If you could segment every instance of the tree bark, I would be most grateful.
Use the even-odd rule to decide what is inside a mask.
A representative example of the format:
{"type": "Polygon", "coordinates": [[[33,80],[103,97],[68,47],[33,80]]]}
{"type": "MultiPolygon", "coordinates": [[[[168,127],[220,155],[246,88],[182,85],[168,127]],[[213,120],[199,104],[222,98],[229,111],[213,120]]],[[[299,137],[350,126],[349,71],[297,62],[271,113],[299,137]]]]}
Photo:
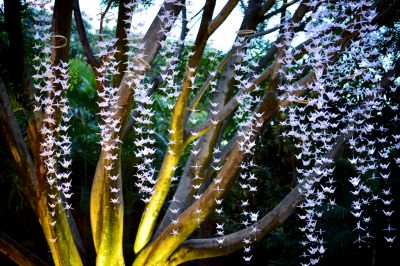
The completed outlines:
{"type": "Polygon", "coordinates": [[[4,233],[5,232],[0,231],[0,251],[6,256],[19,265],[30,266],[48,266],[49,264],[44,261],[37,256],[26,248],[10,237],[4,233]]]}
{"type": "MultiPolygon", "coordinates": [[[[201,239],[192,239],[184,242],[171,256],[167,265],[177,265],[184,262],[197,259],[207,258],[225,255],[241,249],[245,246],[243,239],[250,238],[255,241],[259,241],[267,234],[285,222],[294,211],[300,202],[302,202],[304,198],[300,192],[303,188],[304,182],[296,186],[283,198],[279,204],[258,221],[252,225],[246,228],[231,234],[224,236],[225,239],[222,245],[217,242],[217,238],[201,239]]],[[[323,157],[332,159],[336,156],[349,136],[342,134],[336,141],[331,151],[323,157]]],[[[325,164],[321,168],[325,168],[329,165],[325,164]]],[[[313,176],[307,177],[310,181],[313,177],[313,176]]]]}
{"type": "Polygon", "coordinates": [[[164,159],[160,172],[157,178],[157,182],[154,188],[154,192],[142,216],[137,233],[134,248],[135,253],[138,253],[150,240],[153,234],[155,224],[168,193],[170,186],[172,176],[185,147],[184,134],[184,120],[186,108],[188,104],[191,91],[193,85],[190,78],[196,75],[196,70],[199,65],[202,56],[208,39],[210,36],[207,31],[209,25],[215,8],[215,0],[208,0],[205,5],[199,30],[195,41],[193,50],[194,54],[189,59],[188,66],[182,82],[181,91],[174,106],[171,117],[171,130],[170,139],[172,142],[167,149],[173,152],[168,152],[164,159]],[[190,70],[193,67],[194,71],[190,70]]]}
{"type": "MultiPolygon", "coordinates": [[[[168,209],[179,209],[177,215],[167,211],[163,218],[155,235],[155,237],[175,218],[193,203],[195,191],[193,188],[193,179],[195,175],[195,172],[192,166],[196,163],[201,167],[198,174],[204,182],[207,178],[205,175],[206,166],[210,161],[213,150],[220,135],[224,127],[221,127],[222,123],[221,123],[216,126],[211,128],[206,134],[200,137],[199,144],[193,149],[200,150],[198,155],[190,154],[186,164],[177,189],[174,194],[175,201],[171,202],[168,209]]],[[[219,79],[213,102],[218,103],[218,107],[225,106],[231,98],[234,85],[233,77],[235,73],[234,69],[234,65],[240,63],[240,60],[238,56],[234,54],[241,50],[234,47],[232,47],[229,53],[233,55],[226,64],[219,79]]],[[[260,8],[263,1],[252,1],[246,10],[245,16],[241,25],[240,30],[248,29],[249,30],[255,30],[257,26],[261,21],[262,13],[260,13],[260,8]]],[[[210,111],[207,117],[207,122],[214,117],[210,111]]],[[[211,24],[210,27],[214,30],[215,24],[211,24]]],[[[190,115],[190,108],[187,112],[186,116],[190,115]]]]}
{"type": "MultiPolygon", "coordinates": [[[[123,264],[122,245],[123,206],[121,193],[120,198],[121,202],[119,207],[113,208],[110,204],[110,193],[104,193],[110,190],[110,179],[107,175],[108,173],[104,170],[105,154],[103,150],[98,162],[92,186],[90,202],[90,213],[93,239],[97,252],[97,263],[104,265],[109,265],[114,263],[123,264]],[[110,247],[116,247],[115,254],[109,257],[110,247]],[[116,236],[111,237],[112,233],[116,236]]],[[[165,34],[160,30],[163,29],[168,32],[172,26],[165,27],[159,18],[165,13],[170,12],[175,18],[182,9],[182,5],[176,5],[169,3],[164,3],[164,8],[160,9],[157,16],[152,23],[143,40],[144,46],[143,53],[144,55],[143,60],[146,64],[151,65],[160,48],[160,42],[166,38],[165,34]]],[[[132,77],[125,73],[120,83],[117,97],[119,97],[118,106],[120,107],[114,117],[121,120],[121,130],[119,135],[113,136],[113,140],[117,138],[121,139],[131,112],[131,104],[133,97],[134,88],[128,85],[132,77]]],[[[121,180],[121,172],[119,166],[117,170],[111,174],[118,175],[121,180]]],[[[122,184],[120,181],[117,187],[122,194],[122,184]]],[[[117,153],[119,162],[121,153],[117,153]]],[[[144,73],[134,73],[138,75],[144,73]]]]}
{"type": "Polygon", "coordinates": [[[75,22],[80,40],[82,47],[84,53],[87,59],[88,64],[92,67],[93,70],[95,74],[96,73],[96,69],[95,68],[98,64],[98,59],[94,56],[92,48],[87,37],[86,31],[84,25],[80,8],[79,4],[79,0],[74,0],[74,14],[75,22]]]}

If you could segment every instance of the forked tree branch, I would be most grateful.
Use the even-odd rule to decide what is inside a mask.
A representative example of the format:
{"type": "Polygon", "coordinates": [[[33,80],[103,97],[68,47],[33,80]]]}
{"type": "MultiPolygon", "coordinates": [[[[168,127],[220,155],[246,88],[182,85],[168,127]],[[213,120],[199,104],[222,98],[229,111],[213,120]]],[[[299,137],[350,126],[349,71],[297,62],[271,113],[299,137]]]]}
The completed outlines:
{"type": "MultiPolygon", "coordinates": [[[[197,210],[201,209],[204,213],[204,207],[206,212],[208,212],[211,203],[207,204],[207,203],[201,201],[202,198],[206,198],[210,199],[210,188],[217,186],[213,184],[203,193],[205,194],[183,213],[179,217],[178,222],[174,225],[170,225],[164,230],[153,244],[155,246],[149,247],[150,250],[146,250],[147,262],[153,263],[157,261],[157,259],[150,259],[154,253],[153,253],[157,248],[158,243],[168,243],[174,246],[179,240],[167,235],[167,232],[173,230],[181,230],[184,235],[177,237],[180,239],[185,238],[190,232],[185,231],[190,229],[182,223],[179,222],[179,220],[183,220],[188,223],[187,219],[194,219],[188,217],[193,217],[197,210]]],[[[292,20],[300,20],[308,10],[305,6],[300,6],[298,10],[300,12],[296,12],[292,20]]],[[[272,90],[276,89],[277,81],[272,81],[269,87],[272,90]]],[[[220,187],[218,187],[218,191],[221,188],[224,190],[230,186],[223,186],[227,183],[222,183],[220,187]]],[[[235,167],[227,162],[224,166],[224,170],[227,164],[231,170],[235,167]]],[[[204,217],[202,213],[200,214],[197,213],[198,218],[200,219],[204,217]]],[[[229,157],[232,158],[232,154],[236,154],[236,149],[233,150],[229,157]]],[[[312,75],[309,75],[307,79],[313,80],[312,75]]],[[[161,255],[161,258],[167,256],[167,250],[164,255],[161,255]]],[[[275,79],[279,79],[279,77],[275,75],[275,79]]],[[[223,169],[222,171],[218,176],[222,175],[223,169]]],[[[268,115],[269,114],[264,114],[263,117],[268,115]]]]}
{"type": "MultiPolygon", "coordinates": [[[[259,241],[267,234],[277,227],[285,222],[288,217],[292,214],[297,206],[304,198],[300,191],[302,190],[306,180],[303,183],[299,184],[289,192],[279,204],[270,211],[257,222],[246,228],[231,234],[224,236],[224,242],[221,244],[216,241],[222,237],[205,239],[193,239],[185,241],[171,256],[167,265],[176,265],[191,260],[220,256],[228,254],[240,249],[246,245],[242,240],[246,238],[255,241],[259,241]]],[[[347,139],[346,135],[342,134],[336,141],[331,151],[323,157],[333,159],[340,150],[347,139]]],[[[326,163],[325,165],[321,166],[321,170],[329,166],[326,163]]],[[[311,176],[306,179],[311,181],[314,176],[311,176]]]]}
{"type": "MultiPolygon", "coordinates": [[[[188,207],[194,200],[194,195],[198,190],[194,188],[195,183],[200,183],[193,181],[196,174],[192,166],[196,163],[200,168],[197,174],[203,178],[200,182],[204,182],[207,178],[208,174],[206,165],[209,163],[214,148],[219,146],[217,143],[229,119],[233,115],[231,113],[219,123],[210,127],[205,135],[192,135],[188,129],[185,134],[187,143],[191,142],[194,138],[200,137],[195,149],[200,151],[197,155],[191,153],[185,165],[181,179],[174,195],[175,201],[170,202],[169,209],[174,209],[179,211],[175,214],[167,210],[156,232],[155,237],[169,224],[172,218],[176,217],[188,207]]],[[[234,86],[235,65],[241,63],[241,58],[236,54],[242,51],[245,47],[233,45],[232,50],[228,53],[232,55],[220,75],[217,85],[216,93],[212,102],[220,107],[224,106],[231,99],[234,86]]],[[[263,1],[251,1],[247,8],[240,29],[243,30],[255,30],[257,26],[262,20],[262,15],[260,7],[263,1]]],[[[186,115],[185,120],[189,116],[194,105],[191,105],[186,115]]],[[[207,117],[209,119],[214,117],[210,110],[207,117]]],[[[200,100],[200,94],[198,98],[196,95],[193,103],[200,100]]],[[[207,86],[208,79],[203,86],[207,86]]],[[[202,89],[199,90],[201,94],[202,89]]]]}
{"type": "MultiPolygon", "coordinates": [[[[97,258],[105,257],[108,261],[102,261],[103,264],[111,263],[116,264],[114,263],[123,264],[122,245],[123,207],[124,206],[120,203],[118,208],[113,209],[109,207],[110,201],[110,193],[104,193],[104,189],[108,189],[111,184],[104,167],[104,161],[105,152],[103,151],[100,157],[97,165],[92,187],[90,203],[91,208],[90,213],[93,236],[96,248],[98,249],[97,258]],[[115,246],[115,251],[112,255],[113,250],[109,250],[109,246],[115,246]]],[[[176,4],[169,1],[165,1],[149,28],[142,41],[144,46],[141,61],[147,65],[151,65],[160,48],[160,42],[166,39],[166,32],[169,32],[173,23],[166,25],[159,19],[167,14],[175,20],[182,8],[181,4],[176,4]]],[[[117,93],[119,108],[113,118],[119,119],[122,129],[125,128],[131,113],[131,105],[134,89],[132,79],[137,75],[143,75],[144,73],[135,72],[137,73],[126,72],[123,77],[117,93]]],[[[121,153],[118,153],[118,166],[115,174],[120,174],[120,157],[121,153]]],[[[112,136],[112,139],[121,139],[124,130],[120,130],[119,135],[112,136]]],[[[122,193],[120,178],[118,178],[117,188],[122,193]]],[[[122,202],[122,194],[120,199],[122,202]]]]}
{"type": "MultiPolygon", "coordinates": [[[[240,96],[247,92],[250,92],[256,88],[262,82],[268,78],[276,79],[278,74],[278,70],[281,64],[280,65],[277,61],[261,73],[258,77],[254,79],[250,82],[251,86],[247,88],[242,88],[237,94],[237,96],[231,99],[222,109],[219,113],[194,128],[190,129],[188,132],[195,136],[205,134],[213,125],[212,120],[217,121],[215,120],[221,121],[227,117],[238,107],[239,103],[236,98],[238,96],[240,96]]],[[[303,0],[298,7],[294,13],[291,20],[294,22],[299,22],[305,15],[310,9],[304,4],[308,0],[303,0]]],[[[283,47],[277,50],[277,59],[283,56],[284,52],[283,47]]],[[[194,137],[189,137],[188,142],[189,140],[194,137]]]]}
{"type": "Polygon", "coordinates": [[[99,35],[99,40],[102,41],[103,28],[104,18],[105,20],[107,13],[108,15],[109,9],[110,9],[113,2],[112,0],[109,0],[107,4],[105,9],[100,14],[100,18],[99,35]]]}
{"type": "Polygon", "coordinates": [[[157,177],[157,182],[154,187],[154,191],[146,207],[146,212],[143,213],[139,226],[136,237],[134,249],[135,253],[139,252],[150,240],[153,233],[156,221],[160,211],[170,189],[171,179],[176,167],[183,152],[186,144],[183,140],[184,132],[184,116],[189,99],[193,84],[192,77],[195,77],[202,56],[206,47],[207,41],[210,35],[206,32],[214,11],[216,0],[210,0],[205,3],[205,5],[198,33],[194,42],[193,53],[189,59],[188,66],[183,79],[180,93],[177,99],[171,115],[170,134],[170,143],[168,147],[168,151],[164,159],[159,173],[157,177]]]}
{"type": "MultiPolygon", "coordinates": [[[[225,236],[224,244],[217,243],[220,238],[204,239],[196,239],[185,241],[182,245],[171,257],[169,261],[170,265],[175,265],[190,260],[225,255],[241,248],[244,246],[243,239],[246,238],[260,239],[266,234],[284,222],[294,210],[295,208],[302,199],[302,195],[299,191],[303,185],[299,184],[270,212],[257,223],[238,232],[225,236]]],[[[333,159],[342,146],[345,141],[349,136],[342,134],[335,143],[332,150],[327,154],[324,157],[333,159]]],[[[397,77],[400,66],[399,59],[393,69],[388,72],[383,78],[383,84],[387,81],[389,77],[397,77]]],[[[306,84],[312,82],[315,75],[311,73],[300,81],[300,84],[306,84]]],[[[348,40],[341,40],[342,50],[348,44],[348,40]]],[[[280,106],[289,104],[286,102],[282,102],[280,106]]]]}
{"type": "MultiPolygon", "coordinates": [[[[160,265],[160,263],[165,262],[184,240],[188,238],[201,222],[215,209],[216,203],[215,199],[219,199],[224,197],[236,179],[240,163],[245,156],[244,152],[239,149],[234,149],[225,163],[223,168],[216,177],[219,181],[211,183],[198,200],[197,200],[178,217],[178,222],[175,224],[171,224],[165,228],[157,238],[150,246],[143,251],[143,254],[139,254],[139,263],[143,262],[147,265],[160,265]],[[173,230],[177,230],[180,234],[172,234],[173,230]]],[[[276,110],[277,104],[275,94],[268,91],[254,112],[268,113],[268,110],[276,110]]],[[[255,138],[260,127],[252,130],[255,138]]],[[[259,120],[264,122],[264,115],[259,120]]]]}
{"type": "Polygon", "coordinates": [[[194,138],[196,138],[196,136],[200,136],[206,133],[210,128],[214,127],[212,120],[221,122],[234,112],[239,105],[237,98],[241,96],[246,93],[248,93],[255,89],[259,84],[270,77],[272,74],[270,67],[265,70],[256,78],[251,82],[251,86],[247,88],[243,88],[215,115],[205,121],[201,124],[193,128],[189,129],[188,135],[192,135],[185,141],[190,142],[194,138]]]}

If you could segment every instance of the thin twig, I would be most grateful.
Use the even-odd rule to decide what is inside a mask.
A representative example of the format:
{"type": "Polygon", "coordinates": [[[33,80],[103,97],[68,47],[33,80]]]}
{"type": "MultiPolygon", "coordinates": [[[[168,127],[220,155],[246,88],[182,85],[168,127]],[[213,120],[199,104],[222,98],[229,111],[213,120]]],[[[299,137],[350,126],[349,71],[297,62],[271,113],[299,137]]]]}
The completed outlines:
{"type": "Polygon", "coordinates": [[[94,55],[88,39],[87,36],[83,21],[79,4],[79,0],[74,0],[74,16],[77,29],[81,44],[85,55],[89,64],[93,69],[97,66],[98,62],[94,55]]]}
{"type": "Polygon", "coordinates": [[[104,11],[100,13],[100,19],[99,36],[99,41],[102,41],[103,22],[105,17],[109,10],[113,2],[114,1],[110,0],[109,1],[104,11]]]}

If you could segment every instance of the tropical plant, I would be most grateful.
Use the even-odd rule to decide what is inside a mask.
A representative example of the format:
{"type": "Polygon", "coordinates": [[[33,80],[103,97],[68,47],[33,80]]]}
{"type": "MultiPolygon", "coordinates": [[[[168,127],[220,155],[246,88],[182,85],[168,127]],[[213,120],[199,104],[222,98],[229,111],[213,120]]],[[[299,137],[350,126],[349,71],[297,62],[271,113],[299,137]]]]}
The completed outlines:
{"type": "MultiPolygon", "coordinates": [[[[25,56],[21,20],[21,1],[4,0],[4,18],[13,65],[7,70],[16,76],[8,82],[0,81],[0,117],[1,129],[27,201],[39,219],[55,265],[82,265],[87,252],[73,215],[72,151],[78,152],[86,161],[97,162],[90,194],[90,224],[97,265],[177,265],[187,261],[225,255],[243,248],[243,259],[246,264],[252,260],[251,246],[275,229],[271,239],[283,238],[283,224],[296,210],[303,238],[298,240],[303,247],[302,264],[316,264],[325,253],[324,226],[330,223],[329,214],[337,219],[351,213],[354,217],[353,242],[360,246],[369,243],[374,236],[370,226],[377,211],[384,217],[383,239],[390,246],[395,244],[395,213],[391,183],[398,175],[400,138],[397,110],[400,63],[398,51],[393,47],[398,37],[385,27],[398,18],[400,4],[398,0],[329,1],[303,0],[286,1],[258,0],[241,1],[243,12],[242,23],[230,50],[224,54],[209,49],[208,42],[239,4],[239,0],[230,0],[216,13],[216,0],[207,0],[198,14],[189,19],[190,2],[182,0],[165,0],[147,31],[143,34],[138,14],[145,14],[150,1],[121,0],[108,2],[104,12],[99,15],[101,24],[96,48],[90,46],[77,0],[28,1],[36,11],[33,56],[25,56]],[[124,261],[124,209],[131,206],[121,179],[133,180],[145,204],[132,249],[136,255],[133,261],[124,261]],[[72,13],[87,62],[94,74],[91,79],[87,68],[69,56],[72,22],[72,13]],[[113,3],[119,6],[114,39],[106,33],[102,23],[113,3]],[[351,171],[335,173],[335,159],[339,156],[350,163],[351,171]],[[199,15],[201,21],[193,43],[187,40],[192,24],[199,15]],[[335,189],[347,188],[351,195],[347,204],[335,189]],[[268,147],[268,162],[259,158],[263,147],[268,147]],[[215,233],[203,234],[212,222],[215,233]],[[32,58],[31,77],[26,59],[32,58]],[[259,41],[272,33],[271,42],[259,41]],[[99,138],[92,138],[97,128],[99,138]],[[127,150],[132,160],[125,160],[127,150]],[[91,155],[84,152],[90,145],[91,155]],[[17,119],[20,111],[25,119],[17,119]],[[180,27],[177,37],[173,30],[180,27]]],[[[2,251],[19,264],[37,263],[26,251],[8,241],[3,241],[2,251]]]]}

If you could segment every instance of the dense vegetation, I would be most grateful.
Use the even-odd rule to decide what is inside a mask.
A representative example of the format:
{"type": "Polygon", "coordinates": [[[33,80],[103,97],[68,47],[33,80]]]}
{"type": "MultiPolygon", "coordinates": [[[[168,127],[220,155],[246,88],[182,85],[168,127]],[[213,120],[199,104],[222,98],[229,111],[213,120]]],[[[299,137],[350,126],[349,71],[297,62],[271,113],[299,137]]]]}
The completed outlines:
{"type": "Polygon", "coordinates": [[[189,30],[185,21],[190,6],[184,1],[165,1],[155,22],[145,35],[130,32],[129,13],[144,12],[154,1],[103,1],[105,11],[111,7],[119,10],[116,28],[102,27],[101,34],[81,18],[78,1],[55,1],[53,9],[41,9],[27,1],[6,0],[0,8],[0,84],[1,88],[0,183],[0,250],[7,255],[0,258],[0,265],[11,265],[11,259],[20,264],[91,265],[173,265],[180,262],[189,265],[294,265],[317,262],[321,265],[390,265],[400,248],[396,234],[400,227],[400,211],[397,207],[400,193],[399,140],[400,124],[398,115],[400,62],[399,1],[342,1],[343,6],[325,1],[228,1],[222,12],[214,14],[215,1],[209,0],[196,16],[200,16],[200,29],[194,41],[185,40],[189,30]],[[230,52],[216,51],[206,42],[237,4],[243,12],[243,23],[230,52]],[[70,141],[68,159],[56,160],[57,167],[49,167],[50,156],[46,155],[48,139],[61,139],[62,131],[51,136],[42,129],[63,126],[67,120],[66,137],[70,141]],[[46,17],[52,17],[51,29],[63,38],[53,38],[44,45],[52,48],[48,59],[37,51],[37,27],[46,17]],[[313,117],[321,110],[339,117],[340,130],[329,126],[325,131],[312,126],[326,123],[318,117],[301,126],[301,117],[313,117]],[[307,183],[306,171],[331,169],[330,175],[314,185],[316,191],[299,193],[307,183]],[[38,71],[38,67],[48,67],[68,62],[68,67],[50,68],[51,91],[43,96],[38,93],[48,77],[38,71]],[[333,191],[312,208],[301,204],[312,202],[328,180],[334,180],[333,191]],[[320,43],[310,38],[297,45],[291,42],[295,33],[316,30],[320,43]],[[72,163],[68,167],[66,184],[51,178],[70,159],[72,163]],[[306,230],[323,232],[318,248],[304,236],[306,230]],[[46,113],[48,94],[57,101],[55,119],[46,113]],[[306,224],[304,211],[321,214],[315,227],[306,224]],[[369,62],[380,61],[382,65],[362,69],[365,62],[357,61],[357,51],[369,62]],[[174,22],[181,25],[181,40],[168,34],[174,22]],[[380,36],[372,45],[358,36],[363,33],[380,36]],[[59,103],[63,98],[68,100],[68,117],[64,119],[59,103]],[[53,82],[66,69],[68,85],[53,82]],[[375,9],[377,14],[368,24],[360,18],[375,9]],[[55,192],[53,182],[65,189],[69,181],[73,187],[55,192]],[[304,143],[311,146],[312,156],[304,153],[304,143]],[[63,200],[56,208],[50,194],[63,200]],[[369,160],[378,167],[363,171],[369,160]],[[270,18],[280,19],[279,26],[271,26],[270,18]],[[278,38],[259,38],[278,31],[278,38]],[[366,201],[358,216],[357,202],[366,201]],[[307,140],[306,129],[316,135],[307,140]],[[338,23],[335,27],[322,28],[328,23],[338,23]],[[316,59],[320,52],[330,59],[316,59]],[[366,124],[376,130],[363,131],[366,124]],[[304,85],[303,91],[289,90],[304,85]],[[372,94],[376,103],[368,106],[372,94]],[[354,152],[364,146],[371,150],[354,152]],[[329,82],[329,73],[333,73],[334,82],[329,82]],[[114,69],[106,67],[115,60],[114,69]],[[371,200],[381,192],[379,201],[371,200]],[[118,148],[106,150],[115,143],[118,148]],[[111,127],[110,121],[119,121],[111,127]],[[365,186],[357,190],[359,183],[365,186]]]}

